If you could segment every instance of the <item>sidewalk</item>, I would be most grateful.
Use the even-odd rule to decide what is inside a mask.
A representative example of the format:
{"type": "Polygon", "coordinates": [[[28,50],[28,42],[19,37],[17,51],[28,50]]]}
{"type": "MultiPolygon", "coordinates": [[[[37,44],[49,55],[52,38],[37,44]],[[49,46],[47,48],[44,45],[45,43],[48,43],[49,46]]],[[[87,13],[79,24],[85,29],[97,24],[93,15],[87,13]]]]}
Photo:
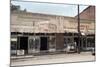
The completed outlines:
{"type": "Polygon", "coordinates": [[[76,62],[89,61],[95,61],[95,56],[91,55],[91,53],[89,52],[83,52],[80,54],[75,53],[73,54],[63,54],[49,55],[35,56],[34,57],[21,59],[11,60],[11,66],[15,66],[26,65],[31,65],[44,64],[58,63],[63,63],[76,62]]]}
{"type": "Polygon", "coordinates": [[[48,52],[42,53],[44,52],[40,53],[42,52],[38,53],[36,53],[32,55],[33,54],[29,55],[23,55],[11,56],[11,59],[20,59],[31,58],[35,56],[42,56],[47,55],[51,55],[64,54],[68,54],[64,51],[62,52],[48,52]]]}
{"type": "Polygon", "coordinates": [[[31,55],[24,55],[20,56],[11,56],[11,60],[23,59],[28,58],[33,58],[35,56],[31,55]]]}

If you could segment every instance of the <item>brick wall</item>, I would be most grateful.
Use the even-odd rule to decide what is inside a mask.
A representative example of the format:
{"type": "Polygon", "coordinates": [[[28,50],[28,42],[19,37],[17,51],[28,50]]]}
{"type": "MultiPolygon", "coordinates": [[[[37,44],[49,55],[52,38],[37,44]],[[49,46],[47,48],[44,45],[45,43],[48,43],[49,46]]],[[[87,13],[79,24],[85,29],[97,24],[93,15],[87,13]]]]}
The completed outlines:
{"type": "MultiPolygon", "coordinates": [[[[90,6],[88,7],[80,13],[80,19],[86,19],[91,20],[95,20],[95,6],[90,6]]],[[[76,16],[75,16],[76,18],[78,17],[76,16]]]]}

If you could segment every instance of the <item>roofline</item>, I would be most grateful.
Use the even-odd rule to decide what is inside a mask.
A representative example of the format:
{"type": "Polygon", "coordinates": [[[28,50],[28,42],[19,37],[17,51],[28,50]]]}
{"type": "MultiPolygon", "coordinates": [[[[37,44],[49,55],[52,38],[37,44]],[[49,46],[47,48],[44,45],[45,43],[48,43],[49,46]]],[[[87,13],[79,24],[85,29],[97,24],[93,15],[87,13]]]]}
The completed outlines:
{"type": "Polygon", "coordinates": [[[53,16],[57,16],[64,17],[75,18],[75,17],[66,16],[60,15],[49,14],[43,13],[39,13],[31,12],[19,11],[13,11],[10,13],[15,13],[13,12],[18,13],[22,13],[20,12],[24,13],[35,14],[46,15],[53,16]]]}
{"type": "MultiPolygon", "coordinates": [[[[21,12],[25,13],[34,14],[46,15],[53,16],[65,17],[66,18],[77,19],[76,17],[65,16],[57,15],[50,14],[40,13],[35,13],[31,12],[19,11],[13,11],[16,13],[20,13],[21,12]]],[[[96,21],[94,20],[87,20],[89,21],[96,21]]],[[[85,20],[87,19],[79,19],[81,20],[85,20]]],[[[13,13],[12,11],[11,13],[13,13]]],[[[21,13],[21,14],[22,14],[23,13],[21,13]]]]}

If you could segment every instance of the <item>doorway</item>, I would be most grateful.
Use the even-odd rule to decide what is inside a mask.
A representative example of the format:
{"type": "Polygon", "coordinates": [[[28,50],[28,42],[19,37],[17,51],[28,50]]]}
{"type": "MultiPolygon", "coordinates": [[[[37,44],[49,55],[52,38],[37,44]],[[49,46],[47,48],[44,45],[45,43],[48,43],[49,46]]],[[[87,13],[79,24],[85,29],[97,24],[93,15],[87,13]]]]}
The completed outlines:
{"type": "Polygon", "coordinates": [[[20,45],[20,50],[24,50],[25,51],[24,54],[28,54],[28,37],[20,37],[20,43],[19,47],[20,45]]]}
{"type": "Polygon", "coordinates": [[[47,42],[48,38],[46,37],[41,37],[40,40],[41,40],[40,45],[40,51],[48,50],[48,43],[47,42]]]}

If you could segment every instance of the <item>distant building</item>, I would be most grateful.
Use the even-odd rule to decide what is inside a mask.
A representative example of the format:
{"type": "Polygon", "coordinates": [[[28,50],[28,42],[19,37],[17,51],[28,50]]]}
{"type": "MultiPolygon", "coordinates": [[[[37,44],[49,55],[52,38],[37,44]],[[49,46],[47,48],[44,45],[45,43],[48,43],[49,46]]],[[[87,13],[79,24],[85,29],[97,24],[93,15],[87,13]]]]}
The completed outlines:
{"type": "MultiPolygon", "coordinates": [[[[81,12],[80,15],[81,20],[82,19],[91,20],[95,20],[95,6],[90,6],[88,7],[81,12]]],[[[75,17],[77,17],[76,15],[75,17]]]]}

